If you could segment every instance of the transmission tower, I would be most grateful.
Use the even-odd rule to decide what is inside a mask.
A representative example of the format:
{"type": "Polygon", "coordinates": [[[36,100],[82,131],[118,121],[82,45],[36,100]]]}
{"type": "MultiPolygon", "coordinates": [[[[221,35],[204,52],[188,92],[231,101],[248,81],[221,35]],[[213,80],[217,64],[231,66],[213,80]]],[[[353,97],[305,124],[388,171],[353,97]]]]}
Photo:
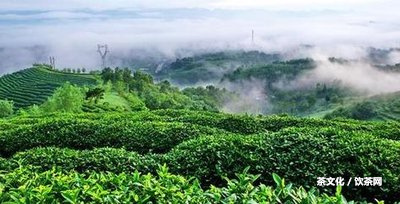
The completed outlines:
{"type": "Polygon", "coordinates": [[[100,55],[102,62],[102,68],[105,68],[106,66],[106,57],[109,52],[108,47],[108,45],[107,44],[103,45],[98,44],[98,50],[97,50],[100,55]]]}
{"type": "Polygon", "coordinates": [[[50,56],[49,58],[50,62],[50,65],[52,69],[55,69],[55,57],[54,56],[50,56]]]}
{"type": "Polygon", "coordinates": [[[254,46],[254,30],[252,30],[252,43],[254,46]]]}

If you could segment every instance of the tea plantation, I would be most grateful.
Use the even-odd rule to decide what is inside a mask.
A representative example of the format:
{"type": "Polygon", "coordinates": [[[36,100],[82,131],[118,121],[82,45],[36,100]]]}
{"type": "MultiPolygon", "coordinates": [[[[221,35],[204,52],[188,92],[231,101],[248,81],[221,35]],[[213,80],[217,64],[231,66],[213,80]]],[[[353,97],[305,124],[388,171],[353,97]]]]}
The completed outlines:
{"type": "Polygon", "coordinates": [[[335,120],[307,119],[285,116],[252,116],[181,110],[157,110],[128,113],[110,113],[53,114],[36,116],[21,116],[0,120],[0,202],[21,203],[51,203],[55,202],[74,203],[346,203],[351,200],[357,202],[376,202],[384,200],[389,204],[400,200],[400,124],[396,122],[363,122],[351,120],[335,120]],[[378,177],[382,177],[383,186],[367,186],[317,187],[317,177],[378,177]]]}
{"type": "Polygon", "coordinates": [[[41,104],[46,101],[48,97],[50,97],[57,88],[68,82],[79,85],[91,85],[96,84],[96,80],[92,75],[86,74],[76,74],[59,72],[51,70],[44,66],[34,66],[34,67],[0,77],[0,99],[4,100],[6,99],[14,102],[16,108],[21,108],[30,106],[34,104],[41,104]]]}

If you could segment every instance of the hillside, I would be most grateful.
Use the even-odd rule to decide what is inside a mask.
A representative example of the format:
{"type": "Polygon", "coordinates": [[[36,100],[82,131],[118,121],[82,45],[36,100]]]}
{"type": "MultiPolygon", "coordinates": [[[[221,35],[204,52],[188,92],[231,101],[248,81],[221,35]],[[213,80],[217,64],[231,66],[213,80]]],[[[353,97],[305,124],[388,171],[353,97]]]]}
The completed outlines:
{"type": "Polygon", "coordinates": [[[221,84],[227,83],[231,86],[238,87],[246,90],[246,86],[251,87],[258,83],[257,89],[263,92],[265,96],[262,100],[268,105],[269,109],[261,111],[264,114],[279,114],[283,113],[300,116],[307,116],[330,110],[340,104],[348,97],[357,96],[349,87],[344,87],[339,81],[335,81],[328,83],[321,82],[305,83],[298,83],[297,80],[303,75],[315,69],[317,62],[312,59],[305,58],[286,61],[277,61],[269,64],[263,65],[252,66],[244,68],[239,68],[232,72],[225,74],[221,80],[221,84]]]}
{"type": "Polygon", "coordinates": [[[395,93],[383,94],[370,97],[348,105],[339,107],[330,113],[326,114],[325,118],[334,118],[338,117],[355,119],[362,120],[381,120],[386,121],[395,120],[400,121],[400,91],[395,93]]]}
{"type": "Polygon", "coordinates": [[[34,65],[33,67],[0,77],[0,100],[7,100],[14,104],[15,113],[27,110],[29,113],[40,111],[56,111],[57,108],[51,108],[48,102],[50,99],[54,102],[59,100],[58,104],[51,104],[60,107],[65,106],[75,109],[71,105],[78,101],[82,101],[82,107],[74,110],[81,110],[85,112],[132,111],[142,110],[147,108],[152,110],[157,109],[180,109],[203,110],[218,111],[226,101],[232,99],[234,95],[224,89],[219,89],[212,86],[205,87],[189,88],[182,90],[172,85],[167,81],[156,82],[151,75],[145,73],[140,71],[133,72],[127,68],[122,69],[118,68],[113,69],[109,68],[88,74],[76,74],[64,69],[63,71],[50,69],[47,65],[34,65]],[[73,99],[71,94],[65,89],[74,89],[77,97],[73,99]],[[98,95],[88,96],[89,93],[94,90],[100,91],[98,95]],[[57,92],[60,98],[56,99],[48,97],[53,97],[57,92]],[[68,81],[73,87],[67,86],[68,81]]]}
{"type": "MultiPolygon", "coordinates": [[[[70,202],[75,203],[99,203],[134,202],[159,203],[166,200],[176,203],[236,203],[240,201],[275,203],[345,203],[344,199],[373,202],[376,198],[390,203],[398,200],[400,167],[398,162],[400,158],[400,123],[335,119],[331,120],[270,115],[266,116],[236,115],[217,112],[221,105],[238,97],[226,90],[208,86],[181,90],[167,81],[155,82],[151,75],[139,71],[133,72],[129,69],[105,68],[97,75],[78,75],[49,70],[43,67],[35,67],[2,77],[3,81],[14,79],[13,90],[23,96],[25,86],[41,84],[51,84],[55,94],[36,111],[19,112],[0,120],[0,203],[28,200],[32,203],[70,202]],[[364,189],[354,183],[338,188],[331,186],[318,187],[317,182],[319,176],[339,177],[347,180],[362,176],[382,176],[383,185],[364,189]],[[78,111],[64,109],[68,105],[77,103],[55,103],[69,101],[79,102],[78,111]],[[59,111],[50,111],[45,106],[54,102],[59,111]],[[89,89],[80,86],[96,83],[96,79],[104,81],[89,89]],[[98,91],[95,98],[87,98],[98,91]],[[62,84],[67,81],[78,85],[62,84]]],[[[280,110],[299,108],[329,107],[326,98],[333,100],[335,95],[343,91],[321,84],[305,92],[279,91],[272,85],[266,87],[285,103],[280,110]],[[302,105],[302,98],[309,103],[302,105]]],[[[236,72],[225,79],[234,83],[253,75],[275,79],[284,76],[288,78],[313,67],[310,59],[277,63],[272,65],[236,72]]],[[[373,97],[369,100],[381,105],[386,101],[384,106],[387,113],[397,114],[391,110],[397,106],[393,101],[398,98],[398,94],[373,97]]],[[[44,94],[37,90],[36,95],[44,94]]]]}
{"type": "Polygon", "coordinates": [[[81,86],[86,85],[92,85],[96,84],[96,80],[93,75],[83,74],[76,74],[53,71],[44,66],[36,66],[0,77],[0,99],[12,100],[14,103],[16,108],[21,108],[30,106],[34,104],[42,104],[48,97],[52,95],[55,90],[63,84],[67,82],[81,86]]]}
{"type": "Polygon", "coordinates": [[[230,73],[239,67],[243,67],[267,64],[275,61],[280,60],[281,56],[277,54],[268,54],[257,51],[223,51],[225,52],[208,53],[197,55],[191,57],[179,58],[175,61],[160,68],[154,71],[154,74],[156,78],[169,80],[174,83],[181,85],[191,85],[203,82],[217,82],[222,78],[225,73],[230,73]]]}

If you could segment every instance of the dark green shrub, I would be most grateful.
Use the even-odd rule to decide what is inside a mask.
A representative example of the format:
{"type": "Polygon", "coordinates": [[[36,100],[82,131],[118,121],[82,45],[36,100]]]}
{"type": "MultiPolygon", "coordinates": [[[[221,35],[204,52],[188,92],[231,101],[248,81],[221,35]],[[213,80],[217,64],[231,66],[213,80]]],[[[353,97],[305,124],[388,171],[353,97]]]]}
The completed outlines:
{"type": "Polygon", "coordinates": [[[345,108],[342,107],[337,109],[330,113],[325,116],[326,119],[330,119],[338,117],[355,119],[358,120],[369,120],[375,118],[378,114],[376,105],[372,102],[368,101],[364,101],[364,102],[357,103],[345,108]]]}
{"type": "Polygon", "coordinates": [[[10,131],[2,132],[0,138],[0,155],[9,156],[16,152],[35,147],[44,147],[49,146],[66,147],[78,149],[91,149],[97,147],[122,147],[128,150],[136,151],[140,153],[152,152],[157,153],[167,152],[173,147],[185,140],[196,137],[203,134],[208,135],[224,132],[219,130],[190,124],[174,122],[175,123],[155,122],[119,122],[113,123],[110,121],[93,121],[77,119],[59,119],[61,120],[47,121],[34,125],[20,128],[10,131]]]}

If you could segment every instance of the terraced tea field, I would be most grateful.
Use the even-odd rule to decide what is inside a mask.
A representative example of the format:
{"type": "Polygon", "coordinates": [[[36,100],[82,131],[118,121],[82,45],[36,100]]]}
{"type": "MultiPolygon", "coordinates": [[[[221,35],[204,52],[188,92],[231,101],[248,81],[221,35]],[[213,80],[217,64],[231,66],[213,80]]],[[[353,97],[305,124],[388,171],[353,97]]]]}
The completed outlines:
{"type": "Polygon", "coordinates": [[[13,101],[16,108],[21,108],[33,105],[34,104],[42,104],[48,97],[52,95],[56,88],[67,82],[78,85],[92,85],[96,83],[94,76],[86,74],[75,74],[56,72],[40,66],[34,66],[34,67],[0,77],[0,99],[13,101]]]}

